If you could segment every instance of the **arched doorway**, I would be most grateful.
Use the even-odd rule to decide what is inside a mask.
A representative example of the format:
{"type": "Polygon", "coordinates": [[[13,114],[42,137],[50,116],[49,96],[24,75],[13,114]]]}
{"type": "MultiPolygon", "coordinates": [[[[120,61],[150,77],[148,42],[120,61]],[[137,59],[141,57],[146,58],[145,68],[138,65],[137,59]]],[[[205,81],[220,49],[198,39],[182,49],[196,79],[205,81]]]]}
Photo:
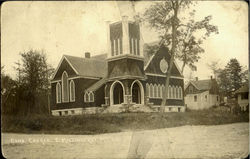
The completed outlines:
{"type": "Polygon", "coordinates": [[[124,88],[123,84],[119,81],[115,81],[111,86],[110,91],[110,105],[114,105],[123,103],[124,101],[124,88]]]}
{"type": "Polygon", "coordinates": [[[137,83],[134,83],[132,89],[132,102],[134,103],[141,104],[141,94],[139,86],[137,83]]]}
{"type": "Polygon", "coordinates": [[[144,104],[144,90],[143,86],[140,81],[136,80],[131,84],[131,88],[132,102],[135,103],[140,104],[144,104]]]}

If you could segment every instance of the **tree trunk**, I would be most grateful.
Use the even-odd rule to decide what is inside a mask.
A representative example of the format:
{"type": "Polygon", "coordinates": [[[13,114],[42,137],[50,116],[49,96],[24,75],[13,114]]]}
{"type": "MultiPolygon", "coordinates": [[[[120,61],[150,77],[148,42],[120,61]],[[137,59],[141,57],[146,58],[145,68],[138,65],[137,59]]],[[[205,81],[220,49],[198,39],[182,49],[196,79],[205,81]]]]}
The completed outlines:
{"type": "Polygon", "coordinates": [[[182,75],[183,74],[184,68],[186,64],[187,63],[183,62],[182,68],[181,71],[182,75]]]}
{"type": "Polygon", "coordinates": [[[172,3],[175,3],[175,6],[173,6],[174,11],[174,15],[172,21],[172,42],[171,55],[170,62],[169,66],[170,65],[167,72],[167,75],[165,83],[165,91],[163,91],[163,97],[161,105],[161,112],[164,112],[164,108],[166,104],[167,97],[166,95],[168,91],[170,75],[171,75],[171,71],[173,66],[175,54],[176,46],[177,45],[176,41],[177,23],[176,25],[177,20],[178,6],[179,8],[178,3],[178,1],[176,1],[172,3]]]}

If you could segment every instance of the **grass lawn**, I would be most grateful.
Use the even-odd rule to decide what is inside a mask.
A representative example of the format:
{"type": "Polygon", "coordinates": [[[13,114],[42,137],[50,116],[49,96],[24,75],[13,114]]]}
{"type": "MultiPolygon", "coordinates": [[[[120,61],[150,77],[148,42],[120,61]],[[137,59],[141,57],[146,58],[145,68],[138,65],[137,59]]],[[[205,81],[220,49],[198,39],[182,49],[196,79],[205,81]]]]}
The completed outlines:
{"type": "Polygon", "coordinates": [[[233,114],[229,112],[220,111],[213,109],[207,110],[189,111],[182,113],[131,113],[109,114],[86,115],[72,116],[62,116],[58,117],[50,116],[43,116],[21,117],[10,116],[2,115],[2,132],[23,133],[35,133],[58,134],[93,134],[108,133],[125,131],[130,130],[143,130],[164,128],[181,126],[186,125],[213,125],[226,124],[240,122],[249,122],[249,113],[233,114]]]}

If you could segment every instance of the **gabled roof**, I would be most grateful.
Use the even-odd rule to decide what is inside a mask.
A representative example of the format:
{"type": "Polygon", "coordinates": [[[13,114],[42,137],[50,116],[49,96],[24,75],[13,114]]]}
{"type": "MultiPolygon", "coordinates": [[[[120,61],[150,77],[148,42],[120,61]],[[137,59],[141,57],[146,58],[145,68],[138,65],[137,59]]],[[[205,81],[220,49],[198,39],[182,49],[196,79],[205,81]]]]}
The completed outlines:
{"type": "Polygon", "coordinates": [[[245,84],[241,86],[238,90],[235,91],[235,93],[244,93],[249,92],[249,85],[250,84],[246,83],[245,84]]]}
{"type": "Polygon", "coordinates": [[[80,76],[97,77],[104,77],[106,74],[107,66],[106,61],[100,60],[93,58],[85,58],[77,57],[66,55],[65,56],[74,68],[76,69],[80,76]]]}
{"type": "Polygon", "coordinates": [[[102,85],[106,83],[106,78],[102,78],[102,79],[98,81],[92,85],[88,88],[87,89],[86,91],[94,91],[98,89],[102,86],[104,86],[102,85]]]}
{"type": "MultiPolygon", "coordinates": [[[[94,56],[90,58],[86,58],[78,57],[67,55],[63,55],[63,56],[54,74],[54,76],[55,76],[63,60],[65,59],[69,64],[78,76],[87,77],[95,77],[102,78],[106,76],[107,66],[107,64],[105,60],[102,60],[103,56],[104,57],[103,53],[102,55],[94,56]]],[[[54,78],[55,77],[51,78],[54,79],[54,78]]]]}
{"type": "Polygon", "coordinates": [[[191,82],[197,89],[202,90],[210,90],[211,89],[213,80],[216,80],[214,79],[210,80],[212,79],[207,79],[205,80],[191,81],[191,82]]]}

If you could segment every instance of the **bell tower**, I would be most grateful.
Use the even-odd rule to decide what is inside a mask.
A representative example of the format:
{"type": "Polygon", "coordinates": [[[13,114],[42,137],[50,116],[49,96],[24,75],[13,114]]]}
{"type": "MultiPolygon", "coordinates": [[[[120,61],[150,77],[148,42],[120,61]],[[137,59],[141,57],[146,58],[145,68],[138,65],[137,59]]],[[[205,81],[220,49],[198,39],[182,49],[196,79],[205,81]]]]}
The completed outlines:
{"type": "Polygon", "coordinates": [[[144,78],[143,63],[144,63],[143,48],[143,44],[141,39],[140,38],[140,26],[136,22],[128,21],[128,17],[127,16],[123,16],[121,21],[110,24],[111,23],[107,22],[107,30],[108,36],[107,34],[108,48],[108,55],[107,59],[108,63],[108,77],[110,78],[114,78],[119,75],[120,76],[139,76],[143,78],[144,78]],[[134,67],[136,64],[136,67],[132,68],[138,71],[136,72],[132,72],[134,71],[128,69],[131,67],[131,63],[134,67]],[[119,67],[120,69],[120,73],[117,72],[119,67]],[[114,66],[116,69],[115,69],[116,71],[114,75],[114,66]]]}
{"type": "MultiPolygon", "coordinates": [[[[117,104],[116,97],[114,94],[118,94],[114,91],[116,91],[115,83],[119,83],[121,85],[120,90],[121,90],[119,94],[124,94],[120,96],[118,101],[123,101],[118,103],[130,103],[132,99],[132,95],[131,91],[132,87],[134,81],[138,81],[140,84],[140,88],[141,92],[144,91],[144,82],[146,78],[144,71],[143,43],[140,36],[140,28],[139,24],[133,21],[129,21],[127,16],[123,16],[121,21],[112,23],[107,22],[107,38],[108,50],[107,63],[108,67],[107,78],[107,85],[110,91],[109,96],[107,99],[110,98],[110,105],[117,104]]],[[[145,98],[141,96],[140,100],[145,98]]]]}

